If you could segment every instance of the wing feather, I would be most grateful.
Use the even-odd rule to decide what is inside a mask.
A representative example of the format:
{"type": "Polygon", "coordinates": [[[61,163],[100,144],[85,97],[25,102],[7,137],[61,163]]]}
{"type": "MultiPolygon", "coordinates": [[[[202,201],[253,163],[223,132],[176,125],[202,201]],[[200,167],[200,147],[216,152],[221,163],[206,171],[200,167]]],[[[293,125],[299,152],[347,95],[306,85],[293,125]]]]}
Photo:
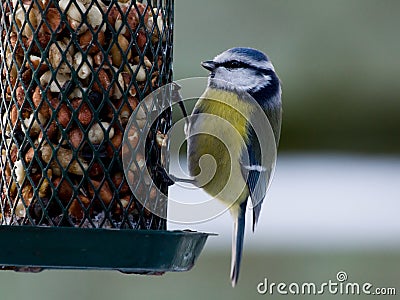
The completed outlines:
{"type": "Polygon", "coordinates": [[[271,178],[272,166],[274,158],[270,159],[262,159],[262,153],[260,143],[253,129],[249,128],[249,137],[246,143],[246,151],[243,151],[241,159],[241,168],[242,174],[245,179],[250,194],[253,211],[253,232],[258,221],[263,201],[266,195],[267,189],[271,178]]]}

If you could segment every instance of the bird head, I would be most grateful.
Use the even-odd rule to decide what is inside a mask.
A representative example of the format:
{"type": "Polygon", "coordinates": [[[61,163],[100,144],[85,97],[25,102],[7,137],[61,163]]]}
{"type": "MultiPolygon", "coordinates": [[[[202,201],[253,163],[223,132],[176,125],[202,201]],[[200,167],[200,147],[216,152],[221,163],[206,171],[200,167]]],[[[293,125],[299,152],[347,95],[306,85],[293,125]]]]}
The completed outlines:
{"type": "Polygon", "coordinates": [[[232,48],[218,55],[212,60],[202,62],[202,66],[206,69],[210,71],[210,79],[209,84],[215,88],[226,89],[230,89],[229,84],[225,84],[224,82],[229,82],[234,88],[238,88],[252,94],[269,87],[272,89],[279,89],[279,80],[276,74],[272,63],[264,53],[258,50],[250,48],[232,48]]]}

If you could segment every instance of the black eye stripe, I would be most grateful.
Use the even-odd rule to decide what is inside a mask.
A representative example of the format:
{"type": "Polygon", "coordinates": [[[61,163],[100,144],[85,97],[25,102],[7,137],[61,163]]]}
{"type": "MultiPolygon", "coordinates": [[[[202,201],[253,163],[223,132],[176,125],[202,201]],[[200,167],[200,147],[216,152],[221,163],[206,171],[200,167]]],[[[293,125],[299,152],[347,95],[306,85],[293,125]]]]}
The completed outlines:
{"type": "Polygon", "coordinates": [[[231,69],[245,68],[250,67],[248,64],[235,60],[231,60],[233,61],[228,61],[220,64],[220,66],[222,66],[226,68],[231,69]]]}
{"type": "Polygon", "coordinates": [[[257,72],[266,75],[271,75],[269,74],[274,73],[273,71],[269,69],[265,69],[257,67],[253,65],[248,64],[244,62],[242,62],[235,60],[231,60],[233,61],[229,61],[225,62],[216,64],[217,67],[224,67],[228,69],[235,69],[244,68],[251,69],[257,72]]]}

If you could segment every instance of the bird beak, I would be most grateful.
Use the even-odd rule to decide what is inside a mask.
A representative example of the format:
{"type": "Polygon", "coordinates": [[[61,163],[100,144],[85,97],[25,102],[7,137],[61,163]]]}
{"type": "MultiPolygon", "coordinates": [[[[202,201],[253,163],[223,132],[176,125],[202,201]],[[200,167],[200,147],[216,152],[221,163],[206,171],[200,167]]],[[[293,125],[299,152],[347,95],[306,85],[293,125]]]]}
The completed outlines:
{"type": "Polygon", "coordinates": [[[215,69],[216,65],[214,61],[205,61],[200,64],[206,69],[210,71],[213,71],[215,69]]]}

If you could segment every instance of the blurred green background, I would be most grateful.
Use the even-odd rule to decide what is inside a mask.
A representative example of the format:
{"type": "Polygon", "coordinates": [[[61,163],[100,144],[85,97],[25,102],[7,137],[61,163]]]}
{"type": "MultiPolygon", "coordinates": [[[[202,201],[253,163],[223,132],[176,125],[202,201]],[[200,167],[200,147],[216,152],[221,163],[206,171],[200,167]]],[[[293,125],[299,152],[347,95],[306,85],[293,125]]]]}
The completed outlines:
{"type": "MultiPolygon", "coordinates": [[[[181,1],[175,3],[175,36],[174,61],[175,79],[198,76],[206,76],[207,72],[200,67],[200,61],[212,58],[225,49],[236,46],[250,46],[265,51],[271,58],[283,84],[284,119],[280,151],[283,162],[289,155],[295,155],[294,161],[301,160],[304,153],[313,157],[327,152],[334,155],[362,155],[360,176],[367,176],[374,170],[371,161],[378,157],[384,159],[389,155],[397,161],[400,150],[400,58],[400,16],[400,0],[318,0],[288,1],[257,0],[181,1]]],[[[0,299],[60,299],[243,299],[298,299],[298,296],[257,295],[256,286],[266,275],[272,281],[298,282],[313,281],[317,283],[333,279],[340,270],[346,270],[352,281],[361,283],[367,281],[382,287],[395,287],[400,294],[400,247],[373,244],[368,238],[374,235],[375,215],[365,215],[364,223],[352,225],[351,230],[358,229],[365,233],[365,241],[357,247],[347,247],[347,241],[338,239],[336,247],[316,247],[319,238],[311,236],[302,247],[296,246],[297,240],[289,236],[292,242],[289,246],[246,248],[240,282],[234,290],[229,283],[230,251],[230,224],[226,225],[229,229],[222,246],[207,245],[195,268],[187,273],[167,274],[161,277],[124,275],[117,272],[77,271],[48,271],[38,274],[0,272],[0,299]]],[[[288,185],[290,175],[294,173],[296,164],[289,161],[293,168],[279,174],[279,159],[275,186],[279,184],[268,201],[272,205],[282,200],[283,189],[293,189],[297,195],[285,198],[290,203],[308,203],[308,190],[318,191],[317,179],[319,172],[301,188],[288,185]]],[[[316,218],[314,227],[328,228],[326,236],[332,235],[335,229],[335,218],[343,216],[353,206],[348,220],[357,219],[357,212],[362,213],[364,195],[362,183],[355,192],[343,194],[339,200],[344,213],[332,219],[316,218]]],[[[317,197],[318,205],[301,207],[294,212],[301,222],[294,225],[288,221],[294,218],[283,210],[275,210],[276,227],[267,227],[278,235],[286,228],[281,238],[302,225],[301,215],[314,210],[316,216],[327,207],[323,195],[331,190],[324,190],[317,197]]],[[[398,211],[399,193],[386,194],[384,185],[376,188],[378,197],[369,201],[381,201],[387,210],[398,211]]],[[[398,299],[398,296],[353,296],[326,295],[313,297],[304,295],[301,299],[398,299]]],[[[323,172],[331,160],[319,157],[317,164],[323,172]]],[[[331,180],[332,190],[342,189],[328,173],[326,182],[331,180]]],[[[265,238],[260,230],[248,239],[256,240],[265,238]]],[[[399,230],[389,233],[394,242],[399,240],[399,230]]],[[[386,221],[384,215],[376,225],[386,221]]],[[[298,179],[303,174],[296,169],[298,179]]],[[[268,209],[264,208],[263,214],[266,218],[268,209]]],[[[215,227],[213,231],[220,232],[221,228],[215,227]]],[[[117,250],[110,255],[119,255],[117,250]]],[[[267,242],[274,240],[269,236],[267,242]]]]}
{"type": "Polygon", "coordinates": [[[342,0],[330,1],[326,0],[236,1],[176,1],[175,79],[196,76],[205,76],[207,72],[199,67],[199,62],[213,57],[223,50],[234,46],[250,46],[265,51],[271,58],[282,81],[283,89],[284,113],[283,128],[280,151],[317,150],[332,151],[336,150],[372,153],[400,153],[400,77],[400,42],[398,30],[400,26],[400,2],[395,0],[342,0]]]}
{"type": "Polygon", "coordinates": [[[361,284],[365,282],[372,282],[376,286],[386,287],[398,285],[399,272],[398,266],[392,263],[400,257],[390,253],[377,253],[351,254],[347,253],[323,254],[317,252],[307,253],[254,253],[245,257],[243,261],[242,277],[238,286],[233,290],[228,280],[229,264],[225,253],[206,253],[199,259],[197,267],[188,273],[174,273],[156,277],[125,275],[115,272],[75,271],[48,271],[44,273],[31,275],[8,272],[0,274],[1,299],[49,299],[60,300],[83,299],[188,299],[196,300],[213,299],[241,300],[246,299],[322,299],[326,300],[339,299],[398,299],[398,296],[364,296],[332,295],[296,296],[269,294],[261,295],[257,293],[257,284],[263,280],[266,275],[266,269],[270,275],[268,279],[276,282],[297,283],[310,282],[321,283],[330,280],[335,281],[337,268],[346,268],[351,278],[361,284]],[[385,268],[385,274],[378,273],[381,268],[385,268]]]}

